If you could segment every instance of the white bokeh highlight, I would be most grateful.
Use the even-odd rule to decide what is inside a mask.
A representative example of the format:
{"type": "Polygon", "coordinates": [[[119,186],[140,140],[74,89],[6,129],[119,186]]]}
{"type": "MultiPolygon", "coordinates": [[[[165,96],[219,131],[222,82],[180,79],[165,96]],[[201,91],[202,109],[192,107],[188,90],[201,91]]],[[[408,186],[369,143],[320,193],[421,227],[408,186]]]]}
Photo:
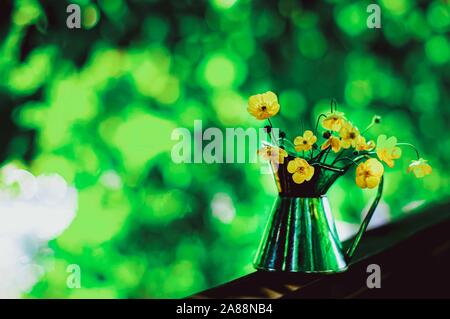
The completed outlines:
{"type": "Polygon", "coordinates": [[[0,283],[0,298],[20,298],[22,294],[30,290],[43,274],[46,268],[40,261],[43,257],[53,254],[48,248],[48,242],[62,233],[71,223],[75,216],[77,208],[77,193],[75,189],[69,186],[61,176],[55,174],[35,176],[29,172],[12,165],[8,165],[0,169],[0,272],[2,276],[0,283]]]}

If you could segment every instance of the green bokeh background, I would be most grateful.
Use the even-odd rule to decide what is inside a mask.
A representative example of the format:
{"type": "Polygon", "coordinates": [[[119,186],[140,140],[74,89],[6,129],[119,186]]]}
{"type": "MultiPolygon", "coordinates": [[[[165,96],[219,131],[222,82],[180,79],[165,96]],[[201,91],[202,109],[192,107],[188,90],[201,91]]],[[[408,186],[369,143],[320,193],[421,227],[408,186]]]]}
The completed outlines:
{"type": "MultiPolygon", "coordinates": [[[[414,143],[433,167],[433,175],[418,181],[405,171],[415,152],[406,148],[394,169],[387,170],[384,199],[393,220],[407,215],[415,205],[447,200],[450,190],[448,163],[450,159],[449,111],[450,63],[450,11],[448,1],[380,0],[382,29],[368,29],[366,25],[368,1],[321,1],[304,3],[288,0],[269,1],[231,0],[192,1],[186,0],[129,0],[69,1],[83,7],[82,30],[71,30],[66,27],[66,1],[2,0],[0,12],[0,85],[1,163],[19,162],[35,174],[55,172],[61,174],[79,192],[79,210],[73,224],[50,245],[54,252],[53,265],[26,297],[48,298],[109,297],[115,298],[154,297],[182,297],[228,281],[252,271],[252,261],[270,208],[276,195],[276,188],[271,177],[260,173],[260,164],[176,164],[171,161],[171,132],[176,126],[192,129],[194,120],[201,119],[204,127],[260,127],[264,124],[253,119],[245,112],[248,95],[271,90],[278,93],[282,108],[274,123],[283,127],[291,138],[300,133],[300,118],[306,127],[312,127],[317,115],[329,109],[330,98],[336,98],[342,111],[362,128],[369,124],[374,114],[382,115],[382,123],[371,130],[368,137],[384,133],[397,136],[400,141],[414,143]],[[68,264],[79,264],[82,271],[82,289],[69,289],[66,285],[68,264]]],[[[358,190],[352,174],[332,187],[330,197],[338,219],[358,224],[361,210],[374,192],[358,190]]]]}

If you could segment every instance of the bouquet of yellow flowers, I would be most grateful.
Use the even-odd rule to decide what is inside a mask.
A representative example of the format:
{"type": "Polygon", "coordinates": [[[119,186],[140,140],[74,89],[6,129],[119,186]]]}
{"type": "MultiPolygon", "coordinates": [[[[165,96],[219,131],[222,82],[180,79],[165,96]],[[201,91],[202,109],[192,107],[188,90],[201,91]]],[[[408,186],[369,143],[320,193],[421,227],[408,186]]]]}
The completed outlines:
{"type": "Polygon", "coordinates": [[[362,131],[345,117],[344,113],[337,111],[336,101],[332,99],[330,112],[326,114],[319,114],[315,130],[305,130],[301,136],[297,136],[291,142],[282,131],[277,139],[271,134],[273,127],[270,119],[280,111],[277,95],[270,91],[265,93],[250,96],[247,111],[258,120],[268,120],[266,130],[273,144],[266,145],[257,152],[261,157],[277,165],[286,163],[284,159],[288,159],[286,168],[295,184],[302,184],[313,179],[317,165],[332,170],[347,171],[352,165],[356,165],[356,184],[361,188],[374,188],[378,186],[384,173],[383,161],[390,168],[394,167],[395,160],[402,156],[401,146],[413,147],[418,157],[412,161],[407,171],[413,173],[417,178],[421,178],[431,173],[433,168],[420,156],[418,150],[410,143],[398,143],[397,138],[393,136],[379,135],[376,142],[366,139],[363,134],[372,126],[381,122],[380,116],[374,116],[369,126],[362,131]],[[319,142],[317,131],[320,122],[324,130],[319,142]]]}
{"type": "Polygon", "coordinates": [[[412,161],[408,168],[416,177],[420,178],[431,173],[432,169],[426,160],[422,159],[414,146],[408,143],[398,143],[397,138],[392,136],[380,135],[375,142],[364,137],[368,129],[381,121],[380,116],[374,116],[367,128],[362,131],[346,118],[345,114],[337,110],[336,101],[332,99],[330,112],[318,115],[314,130],[306,130],[291,140],[287,138],[285,133],[273,127],[271,120],[281,109],[276,96],[272,91],[250,97],[248,103],[248,112],[259,120],[267,120],[269,124],[265,127],[271,141],[258,151],[261,157],[270,162],[279,195],[274,204],[254,262],[255,268],[272,271],[284,271],[316,273],[334,273],[346,270],[374,213],[381,198],[383,189],[385,165],[393,167],[402,154],[400,147],[405,146],[411,147],[416,151],[417,159],[412,161]],[[356,184],[363,189],[377,189],[376,195],[351,244],[345,252],[339,239],[326,193],[334,182],[352,167],[356,167],[356,184]],[[319,123],[325,130],[318,136],[319,123]]]}

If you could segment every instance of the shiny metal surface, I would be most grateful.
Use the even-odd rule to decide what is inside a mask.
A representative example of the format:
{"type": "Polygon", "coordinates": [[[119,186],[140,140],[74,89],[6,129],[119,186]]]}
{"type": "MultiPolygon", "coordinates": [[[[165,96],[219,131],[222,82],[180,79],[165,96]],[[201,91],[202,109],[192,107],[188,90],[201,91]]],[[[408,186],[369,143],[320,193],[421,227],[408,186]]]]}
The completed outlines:
{"type": "Polygon", "coordinates": [[[338,272],[346,269],[347,264],[326,196],[312,198],[279,197],[275,204],[264,234],[254,265],[258,269],[273,271],[312,272],[338,272]]]}
{"type": "Polygon", "coordinates": [[[344,252],[336,230],[333,216],[325,193],[334,181],[346,171],[340,170],[332,170],[322,165],[317,165],[315,176],[310,182],[299,185],[293,183],[283,164],[274,174],[279,190],[279,196],[275,203],[270,216],[254,262],[255,268],[262,270],[277,271],[323,273],[332,273],[345,271],[366,229],[382,195],[383,185],[383,179],[381,180],[376,197],[369,210],[353,242],[348,251],[344,252]]]}

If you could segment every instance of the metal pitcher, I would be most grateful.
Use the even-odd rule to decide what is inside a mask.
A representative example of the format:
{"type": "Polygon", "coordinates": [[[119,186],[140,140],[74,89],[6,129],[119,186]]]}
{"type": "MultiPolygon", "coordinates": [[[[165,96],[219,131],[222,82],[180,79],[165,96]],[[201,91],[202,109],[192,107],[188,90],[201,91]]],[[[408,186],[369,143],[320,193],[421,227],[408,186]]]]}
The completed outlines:
{"type": "Polygon", "coordinates": [[[315,172],[313,178],[309,181],[299,184],[294,183],[289,172],[287,172],[287,162],[293,158],[290,154],[286,161],[276,167],[272,164],[272,169],[279,195],[275,202],[256,256],[254,263],[255,268],[260,270],[314,273],[332,273],[341,272],[346,270],[378,204],[382,194],[383,178],[379,184],[377,194],[352,243],[345,252],[337,233],[333,216],[326,194],[331,185],[335,182],[337,178],[345,174],[346,170],[318,163],[309,163],[314,166],[315,172]]]}

